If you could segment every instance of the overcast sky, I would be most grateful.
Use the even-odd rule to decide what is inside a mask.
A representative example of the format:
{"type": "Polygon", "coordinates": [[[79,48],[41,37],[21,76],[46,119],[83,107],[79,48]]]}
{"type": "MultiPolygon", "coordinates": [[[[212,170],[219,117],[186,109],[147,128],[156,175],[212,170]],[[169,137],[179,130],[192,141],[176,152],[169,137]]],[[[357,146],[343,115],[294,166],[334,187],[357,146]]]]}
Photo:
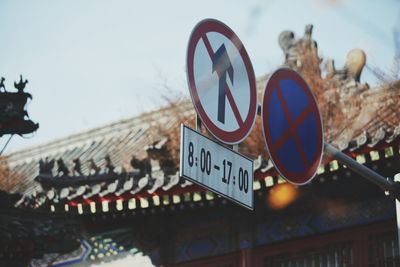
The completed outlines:
{"type": "MultiPolygon", "coordinates": [[[[161,96],[169,93],[167,87],[188,96],[185,72],[185,55],[189,36],[196,23],[205,18],[215,18],[221,20],[233,29],[245,45],[257,76],[273,70],[284,61],[277,42],[279,32],[289,29],[302,36],[305,24],[314,23],[314,37],[317,41],[321,56],[335,58],[337,68],[341,67],[349,50],[358,46],[367,52],[369,65],[389,70],[394,54],[393,28],[399,24],[400,0],[368,1],[359,0],[345,1],[321,0],[289,1],[260,1],[256,0],[238,1],[103,1],[99,0],[75,1],[0,1],[0,76],[6,77],[6,88],[12,91],[12,84],[22,73],[29,81],[26,89],[34,96],[28,108],[31,119],[40,123],[40,127],[31,139],[24,139],[15,135],[4,153],[24,148],[99,126],[124,118],[128,118],[156,108],[164,103],[161,96]]],[[[374,83],[371,75],[364,76],[364,80],[374,83]]],[[[7,139],[7,136],[0,139],[0,149],[7,139]]]]}

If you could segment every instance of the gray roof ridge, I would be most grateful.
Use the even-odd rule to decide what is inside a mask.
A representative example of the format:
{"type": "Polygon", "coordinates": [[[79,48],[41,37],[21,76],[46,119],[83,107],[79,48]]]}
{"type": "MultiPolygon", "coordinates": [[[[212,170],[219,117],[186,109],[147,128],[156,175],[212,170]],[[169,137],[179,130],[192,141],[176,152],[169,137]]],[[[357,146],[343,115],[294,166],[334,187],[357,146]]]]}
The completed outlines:
{"type": "MultiPolygon", "coordinates": [[[[87,142],[115,134],[131,130],[131,129],[139,126],[146,127],[150,127],[151,122],[159,121],[164,117],[168,116],[168,114],[174,107],[170,105],[166,105],[155,110],[144,112],[135,116],[118,120],[96,127],[49,141],[11,152],[11,153],[4,156],[11,161],[19,161],[23,158],[32,157],[45,151],[49,151],[54,150],[83,142],[87,142]]],[[[189,101],[183,100],[183,105],[187,105],[189,101]]]]}

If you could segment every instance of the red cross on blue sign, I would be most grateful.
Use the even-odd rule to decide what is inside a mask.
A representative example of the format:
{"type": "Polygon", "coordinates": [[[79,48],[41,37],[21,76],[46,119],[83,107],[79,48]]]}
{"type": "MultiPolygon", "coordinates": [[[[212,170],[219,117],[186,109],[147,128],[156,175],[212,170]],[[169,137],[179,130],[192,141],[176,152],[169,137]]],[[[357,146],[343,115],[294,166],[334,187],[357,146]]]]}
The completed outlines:
{"type": "Polygon", "coordinates": [[[302,77],[296,72],[290,69],[282,68],[273,73],[269,79],[266,86],[263,97],[262,116],[264,138],[270,157],[279,173],[286,179],[295,184],[304,184],[310,181],[315,175],[321,161],[323,149],[323,134],[321,118],[317,103],[310,89],[302,77]]]}

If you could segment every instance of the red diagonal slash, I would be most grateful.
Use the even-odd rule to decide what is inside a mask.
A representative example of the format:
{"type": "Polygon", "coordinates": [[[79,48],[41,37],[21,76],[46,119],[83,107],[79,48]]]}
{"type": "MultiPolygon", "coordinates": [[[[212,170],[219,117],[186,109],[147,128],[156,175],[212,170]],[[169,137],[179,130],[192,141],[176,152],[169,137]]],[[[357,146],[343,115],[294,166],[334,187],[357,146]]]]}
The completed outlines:
{"type": "Polygon", "coordinates": [[[313,107],[314,106],[310,105],[296,118],[296,120],[292,122],[292,125],[290,125],[288,130],[282,135],[279,137],[277,141],[273,144],[274,150],[278,150],[291,136],[293,131],[299,127],[301,123],[305,120],[309,113],[313,111],[313,107]]]}
{"type": "Polygon", "coordinates": [[[284,109],[285,116],[289,125],[289,129],[286,131],[290,133],[291,134],[288,134],[286,138],[292,137],[293,138],[298,151],[303,162],[304,167],[307,168],[308,164],[307,162],[308,162],[304,149],[302,145],[299,137],[297,133],[297,128],[296,128],[300,123],[301,122],[305,120],[306,116],[306,115],[311,111],[307,109],[302,113],[300,117],[297,121],[293,122],[288,107],[281,91],[280,88],[278,89],[274,89],[277,94],[279,100],[283,109],[284,109]]]}
{"type": "MultiPolygon", "coordinates": [[[[238,108],[236,104],[230,89],[228,85],[226,85],[226,95],[229,103],[231,107],[234,114],[236,120],[239,126],[239,128],[243,126],[244,124],[243,120],[241,116],[238,108]]],[[[211,60],[212,60],[214,53],[214,52],[209,41],[205,33],[202,37],[204,43],[207,51],[209,55],[211,60]]]]}

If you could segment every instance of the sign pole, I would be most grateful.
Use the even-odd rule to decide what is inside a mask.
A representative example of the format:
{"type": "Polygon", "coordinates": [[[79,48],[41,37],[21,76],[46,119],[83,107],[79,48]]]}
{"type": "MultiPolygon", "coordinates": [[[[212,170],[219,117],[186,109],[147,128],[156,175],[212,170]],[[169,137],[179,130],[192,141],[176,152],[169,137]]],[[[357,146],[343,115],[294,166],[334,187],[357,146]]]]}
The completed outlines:
{"type": "Polygon", "coordinates": [[[356,161],[331,145],[326,143],[324,145],[324,149],[326,153],[334,158],[355,172],[368,180],[373,183],[379,186],[382,190],[387,191],[394,197],[398,200],[400,198],[399,189],[399,184],[388,179],[384,177],[356,161]]]}
{"type": "MultiPolygon", "coordinates": [[[[398,244],[399,254],[400,256],[400,202],[397,198],[395,201],[396,205],[396,210],[397,224],[398,240],[398,244]]],[[[399,173],[394,176],[394,181],[398,183],[399,181],[400,183],[400,173],[399,173]]]]}
{"type": "Polygon", "coordinates": [[[324,148],[326,153],[345,165],[352,170],[363,177],[379,186],[382,190],[390,192],[388,193],[395,198],[396,211],[397,225],[398,249],[400,254],[400,200],[400,172],[394,176],[394,181],[389,180],[363,165],[359,163],[353,159],[331,145],[325,143],[324,148]]]}
{"type": "Polygon", "coordinates": [[[196,131],[201,132],[202,124],[200,116],[196,113],[196,126],[195,124],[196,128],[196,131]]]}

